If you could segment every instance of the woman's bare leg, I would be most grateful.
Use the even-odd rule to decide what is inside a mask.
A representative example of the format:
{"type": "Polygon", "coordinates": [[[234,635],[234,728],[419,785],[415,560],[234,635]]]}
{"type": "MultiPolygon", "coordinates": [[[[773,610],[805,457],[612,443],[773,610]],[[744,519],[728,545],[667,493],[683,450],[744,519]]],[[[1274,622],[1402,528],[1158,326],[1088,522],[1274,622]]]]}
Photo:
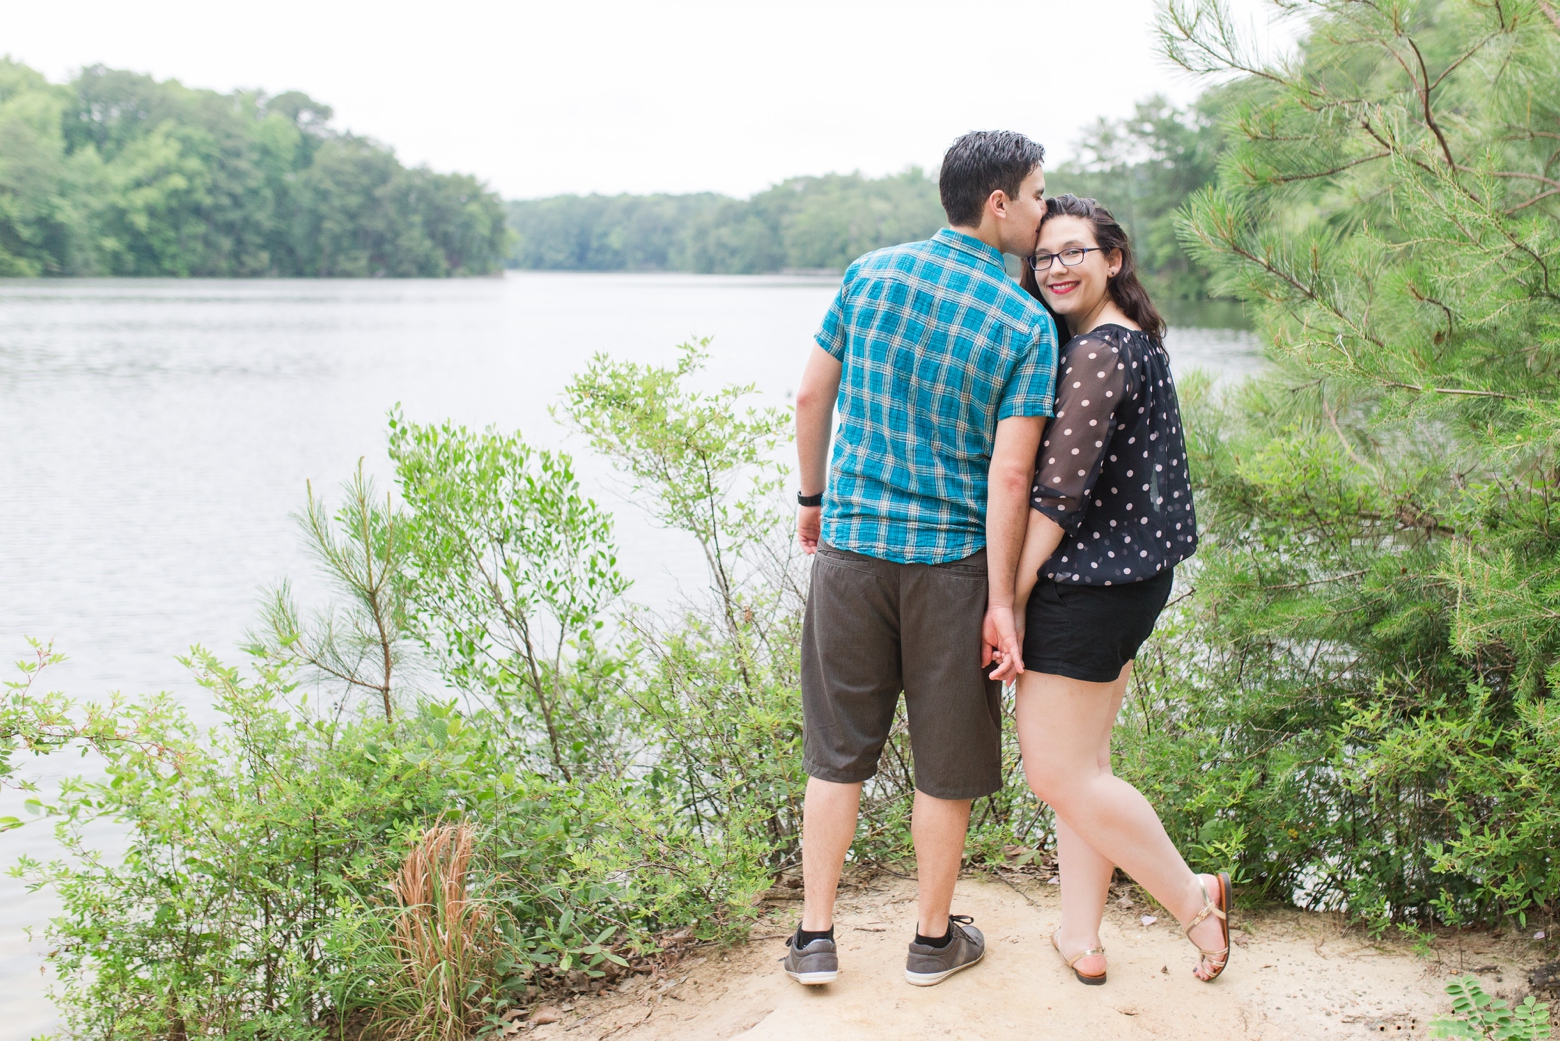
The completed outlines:
{"type": "MultiPolygon", "coordinates": [[[[1061,922],[1056,939],[1061,952],[1069,959],[1082,951],[1101,946],[1099,931],[1114,869],[1112,862],[1102,856],[1058,816],[1055,828],[1057,843],[1062,905],[1061,922]]],[[[1075,968],[1086,975],[1100,975],[1106,971],[1106,958],[1101,955],[1092,955],[1075,962],[1075,968]]]]}
{"type": "MultiPolygon", "coordinates": [[[[1058,814],[1055,828],[1061,884],[1062,914],[1057,943],[1068,958],[1081,951],[1102,946],[1099,931],[1115,866],[1091,846],[1058,814]]],[[[1105,956],[1096,955],[1078,960],[1074,967],[1088,976],[1106,972],[1107,962],[1105,956]]],[[[1110,773],[1110,731],[1098,747],[1095,762],[1100,770],[1110,773]]],[[[1118,714],[1121,698],[1118,694],[1112,720],[1118,714]]]]}
{"type": "MultiPolygon", "coordinates": [[[[1093,683],[1031,671],[1023,673],[1018,680],[1016,716],[1027,779],[1038,797],[1050,804],[1058,816],[1105,861],[1119,866],[1182,922],[1192,919],[1204,905],[1202,883],[1216,883],[1214,876],[1196,876],[1171,842],[1154,810],[1136,789],[1100,766],[1100,749],[1106,747],[1131,672],[1128,664],[1113,683],[1093,683]]],[[[1192,939],[1206,950],[1222,947],[1220,923],[1211,916],[1193,930],[1192,939]]],[[[1208,964],[1199,962],[1198,974],[1207,977],[1208,964]]]]}

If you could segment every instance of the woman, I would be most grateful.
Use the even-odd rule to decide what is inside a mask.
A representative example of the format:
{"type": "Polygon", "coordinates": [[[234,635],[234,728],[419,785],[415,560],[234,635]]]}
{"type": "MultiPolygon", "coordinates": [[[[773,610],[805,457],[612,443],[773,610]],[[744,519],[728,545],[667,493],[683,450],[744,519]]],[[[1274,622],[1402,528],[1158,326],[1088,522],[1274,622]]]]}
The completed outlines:
{"type": "Polygon", "coordinates": [[[1024,274],[1023,285],[1064,321],[1073,335],[1061,352],[1055,411],[1039,451],[1029,524],[1019,570],[1015,614],[1023,626],[1023,663],[1001,662],[997,676],[1017,679],[1017,726],[1028,780],[1036,795],[1054,808],[1063,910],[1053,944],[1082,983],[1105,983],[1106,965],[1098,931],[1116,864],[1178,918],[1201,956],[1193,972],[1207,982],[1221,974],[1228,957],[1229,875],[1195,875],[1180,856],[1145,797],[1111,772],[1109,742],[1136,654],[1169,598],[1173,567],[1196,549],[1195,520],[1177,400],[1161,339],[1165,325],[1138,279],[1128,238],[1108,210],[1093,200],[1066,195],[1048,201],[1036,252],[1024,274]]]}

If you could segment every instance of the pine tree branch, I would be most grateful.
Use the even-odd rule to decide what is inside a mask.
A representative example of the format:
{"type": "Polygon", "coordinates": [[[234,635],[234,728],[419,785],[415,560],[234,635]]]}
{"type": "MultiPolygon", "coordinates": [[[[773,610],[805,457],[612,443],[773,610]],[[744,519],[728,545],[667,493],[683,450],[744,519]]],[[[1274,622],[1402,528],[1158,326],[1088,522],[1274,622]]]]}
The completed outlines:
{"type": "Polygon", "coordinates": [[[1309,581],[1274,585],[1264,585],[1260,588],[1267,590],[1285,590],[1305,588],[1317,585],[1346,580],[1363,576],[1368,573],[1368,569],[1359,570],[1309,581]]]}
{"type": "Polygon", "coordinates": [[[1501,392],[1483,390],[1422,386],[1396,381],[1383,380],[1362,372],[1361,374],[1387,387],[1409,390],[1419,393],[1429,393],[1454,396],[1462,396],[1509,400],[1518,400],[1517,396],[1501,392]]]}
{"type": "MultiPolygon", "coordinates": [[[[1384,387],[1444,395],[1510,400],[1517,400],[1516,396],[1497,391],[1415,385],[1399,381],[1385,379],[1363,369],[1351,355],[1345,353],[1349,368],[1359,376],[1384,387]]],[[[1326,301],[1314,290],[1267,260],[1231,240],[1226,245],[1232,252],[1292,286],[1309,300],[1320,305],[1335,317],[1353,326],[1347,317],[1326,301]]],[[[1363,332],[1355,331],[1378,347],[1385,346],[1379,339],[1363,332]]]]}
{"type": "Polygon", "coordinates": [[[1350,458],[1361,469],[1369,472],[1379,479],[1380,473],[1356,453],[1337,420],[1336,411],[1326,400],[1325,394],[1322,394],[1322,406],[1325,414],[1340,443],[1350,458]]]}
{"type": "Polygon", "coordinates": [[[1409,36],[1408,41],[1415,54],[1423,82],[1423,88],[1420,93],[1424,118],[1427,126],[1431,129],[1439,143],[1448,165],[1455,169],[1457,165],[1446,138],[1433,114],[1431,102],[1431,93],[1433,89],[1429,79],[1428,70],[1422,52],[1413,38],[1409,36]]]}
{"type": "Polygon", "coordinates": [[[1409,161],[1426,172],[1434,175],[1437,171],[1416,155],[1409,153],[1405,153],[1393,142],[1384,137],[1376,129],[1367,116],[1361,116],[1360,125],[1363,130],[1385,149],[1394,154],[1405,154],[1409,161]]]}
{"type": "Polygon", "coordinates": [[[1284,184],[1332,176],[1359,165],[1384,158],[1388,158],[1393,154],[1389,149],[1372,155],[1359,158],[1328,169],[1292,175],[1280,175],[1266,178],[1267,183],[1278,184],[1284,184]]]}
{"type": "Polygon", "coordinates": [[[1558,32],[1560,30],[1560,15],[1548,0],[1538,0],[1538,6],[1555,26],[1558,32]]]}
{"type": "Polygon", "coordinates": [[[1560,186],[1541,193],[1516,206],[1504,211],[1506,216],[1510,216],[1525,208],[1553,195],[1560,194],[1560,186]]]}
{"type": "MultiPolygon", "coordinates": [[[[1560,180],[1555,180],[1541,175],[1517,171],[1490,171],[1487,175],[1500,178],[1534,180],[1556,189],[1560,189],[1560,180]]],[[[1479,173],[1474,168],[1459,165],[1457,169],[1462,172],[1479,173]]]]}

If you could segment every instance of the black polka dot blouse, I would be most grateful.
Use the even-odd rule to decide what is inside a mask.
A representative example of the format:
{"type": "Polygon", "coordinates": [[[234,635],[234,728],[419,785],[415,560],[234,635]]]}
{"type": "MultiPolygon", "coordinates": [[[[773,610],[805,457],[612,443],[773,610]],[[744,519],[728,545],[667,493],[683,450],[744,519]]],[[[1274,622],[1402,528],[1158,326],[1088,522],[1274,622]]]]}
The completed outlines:
{"type": "Polygon", "coordinates": [[[1057,523],[1066,532],[1058,550],[1041,568],[1041,575],[1058,582],[1106,586],[1150,580],[1194,553],[1198,539],[1179,408],[1163,344],[1146,333],[1107,323],[1069,341],[1060,357],[1055,417],[1048,424],[1039,453],[1031,506],[1057,523]]]}

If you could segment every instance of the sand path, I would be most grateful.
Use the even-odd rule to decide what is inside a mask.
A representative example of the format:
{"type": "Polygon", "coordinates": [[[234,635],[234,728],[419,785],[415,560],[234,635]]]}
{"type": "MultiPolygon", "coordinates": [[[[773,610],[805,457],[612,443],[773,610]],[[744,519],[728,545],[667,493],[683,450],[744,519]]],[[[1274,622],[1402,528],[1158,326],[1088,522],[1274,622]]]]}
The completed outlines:
{"type": "Polygon", "coordinates": [[[827,987],[802,988],[779,971],[784,930],[794,923],[798,905],[783,906],[740,948],[691,956],[668,975],[634,978],[615,993],[554,1007],[560,1021],[521,1029],[527,1037],[624,1041],[707,1038],[764,1041],[954,1038],[991,1041],[1019,1038],[1134,1039],[1199,1037],[1241,1039],[1428,1037],[1429,1018],[1448,1010],[1444,981],[1460,971],[1478,971],[1490,993],[1512,998],[1527,993],[1528,970],[1544,956],[1539,944],[1480,936],[1441,942],[1432,956],[1419,957],[1402,944],[1374,943],[1328,916],[1286,911],[1237,916],[1231,969],[1211,986],[1192,977],[1193,951],[1166,917],[1146,928],[1140,921],[1149,908],[1112,901],[1102,935],[1110,956],[1109,982],[1103,987],[1083,987],[1066,971],[1047,941],[1059,917],[1056,889],[1029,875],[1007,883],[976,876],[960,881],[954,910],[973,915],[989,939],[986,961],[933,988],[912,988],[902,979],[904,955],[915,907],[913,883],[882,874],[842,893],[836,924],[842,969],[840,981],[827,987]]]}

